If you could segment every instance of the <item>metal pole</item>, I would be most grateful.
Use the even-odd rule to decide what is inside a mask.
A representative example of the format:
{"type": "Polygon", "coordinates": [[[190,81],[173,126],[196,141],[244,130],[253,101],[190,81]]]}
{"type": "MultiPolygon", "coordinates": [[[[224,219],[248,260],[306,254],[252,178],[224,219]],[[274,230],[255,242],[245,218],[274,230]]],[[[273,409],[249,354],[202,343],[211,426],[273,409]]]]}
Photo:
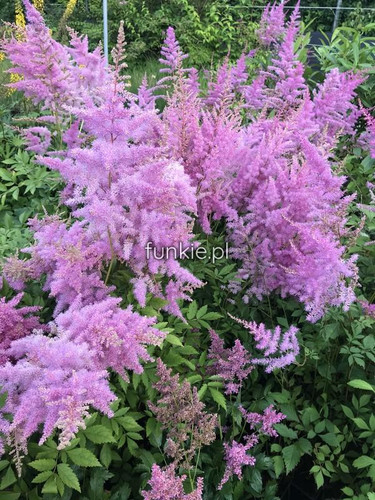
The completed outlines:
{"type": "Polygon", "coordinates": [[[337,0],[337,4],[336,7],[334,20],[332,30],[332,32],[334,32],[338,25],[340,13],[340,10],[342,6],[342,0],[337,0]]]}
{"type": "Polygon", "coordinates": [[[108,64],[108,11],[107,0],[103,0],[103,34],[104,54],[106,64],[108,64]]]}

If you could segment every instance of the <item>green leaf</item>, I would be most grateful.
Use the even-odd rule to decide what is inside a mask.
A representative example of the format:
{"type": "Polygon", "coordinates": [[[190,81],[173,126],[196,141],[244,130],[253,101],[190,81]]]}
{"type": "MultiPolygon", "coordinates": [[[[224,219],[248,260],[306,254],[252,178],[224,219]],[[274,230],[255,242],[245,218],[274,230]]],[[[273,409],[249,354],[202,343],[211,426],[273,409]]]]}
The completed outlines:
{"type": "Polygon", "coordinates": [[[32,483],[43,483],[47,481],[47,480],[53,473],[50,469],[49,471],[45,471],[38,474],[32,481],[32,483]]]}
{"type": "Polygon", "coordinates": [[[112,442],[115,442],[115,440],[110,429],[102,425],[94,425],[87,428],[84,432],[85,436],[91,441],[96,444],[100,444],[112,442]]]}
{"type": "Polygon", "coordinates": [[[210,392],[215,402],[225,410],[226,410],[227,407],[225,398],[222,393],[218,391],[218,390],[211,387],[209,387],[210,392]]]}
{"type": "Polygon", "coordinates": [[[1,500],[18,500],[21,494],[22,493],[11,492],[7,492],[3,491],[5,492],[1,492],[1,500]]]}
{"type": "Polygon", "coordinates": [[[176,336],[172,334],[169,334],[165,339],[167,342],[171,344],[176,346],[180,346],[182,347],[183,345],[180,339],[176,336]]]}
{"type": "Polygon", "coordinates": [[[372,458],[364,455],[358,458],[353,462],[353,466],[358,469],[367,467],[375,464],[375,459],[372,458]]]}
{"type": "Polygon", "coordinates": [[[284,462],[282,457],[278,455],[273,457],[274,466],[276,478],[277,478],[283,473],[284,469],[284,462]]]}
{"type": "Polygon", "coordinates": [[[195,318],[197,312],[198,306],[196,301],[194,301],[190,303],[187,314],[187,319],[190,320],[194,318],[195,318]]]}
{"type": "Polygon", "coordinates": [[[200,308],[196,315],[196,318],[199,319],[203,317],[205,314],[206,316],[207,308],[208,308],[207,305],[204,305],[204,306],[200,308]]]}
{"type": "Polygon", "coordinates": [[[139,425],[134,418],[128,415],[123,416],[125,417],[120,417],[116,419],[119,424],[123,426],[126,431],[131,432],[137,432],[143,430],[142,426],[139,425]]]}
{"type": "Polygon", "coordinates": [[[28,465],[40,472],[44,471],[51,470],[55,467],[56,463],[56,461],[52,459],[40,459],[30,462],[28,465]]]}
{"type": "Polygon", "coordinates": [[[56,477],[57,477],[54,473],[47,481],[44,485],[42,489],[42,493],[45,494],[57,494],[58,492],[56,481],[56,477]]]}
{"type": "Polygon", "coordinates": [[[321,471],[320,471],[314,476],[316,484],[318,489],[324,484],[324,479],[323,475],[321,471]]]}
{"type": "Polygon", "coordinates": [[[353,418],[354,423],[356,424],[359,429],[365,430],[369,430],[369,428],[366,422],[361,418],[353,418]]]}
{"type": "Polygon", "coordinates": [[[339,441],[337,435],[333,433],[326,433],[319,436],[328,444],[328,445],[336,447],[339,446],[339,441]]]}
{"type": "Polygon", "coordinates": [[[104,444],[100,452],[100,460],[103,465],[108,468],[112,460],[112,454],[110,446],[108,444],[104,444]]]}
{"type": "MultiPolygon", "coordinates": [[[[5,474],[2,478],[0,486],[0,490],[2,490],[8,487],[16,482],[16,477],[11,467],[9,466],[5,474]]],[[[1,498],[1,493],[0,496],[1,498]]]]}
{"type": "Polygon", "coordinates": [[[67,486],[79,492],[81,492],[81,490],[78,479],[76,475],[68,464],[62,464],[62,463],[57,465],[57,469],[58,475],[63,483],[67,486]]]}
{"type": "Polygon", "coordinates": [[[301,457],[301,452],[297,444],[293,444],[283,448],[282,453],[284,460],[287,474],[296,467],[301,457]]]}
{"type": "Polygon", "coordinates": [[[222,318],[222,315],[219,313],[214,312],[210,312],[206,314],[202,317],[202,319],[210,321],[215,320],[222,318]]]}
{"type": "Polygon", "coordinates": [[[292,429],[287,426],[288,425],[282,424],[275,424],[274,427],[278,434],[282,436],[282,437],[286,437],[292,439],[297,439],[298,437],[297,433],[292,429]]]}
{"type": "Polygon", "coordinates": [[[369,390],[373,392],[375,392],[375,390],[372,385],[365,381],[358,379],[356,379],[349,382],[348,381],[348,385],[354,388],[365,390],[369,390]]]}
{"type": "Polygon", "coordinates": [[[100,467],[101,465],[98,460],[92,452],[86,449],[82,448],[75,448],[75,449],[68,451],[67,454],[74,464],[85,467],[100,467]]]}
{"type": "Polygon", "coordinates": [[[203,384],[201,388],[199,389],[198,394],[200,400],[202,400],[207,390],[208,386],[207,384],[203,384]]]}

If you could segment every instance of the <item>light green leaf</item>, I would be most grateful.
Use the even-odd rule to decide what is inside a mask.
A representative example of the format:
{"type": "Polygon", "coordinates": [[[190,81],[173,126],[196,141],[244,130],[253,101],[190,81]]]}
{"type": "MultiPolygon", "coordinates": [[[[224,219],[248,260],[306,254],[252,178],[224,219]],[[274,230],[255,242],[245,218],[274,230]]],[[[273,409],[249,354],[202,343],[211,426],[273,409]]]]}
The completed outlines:
{"type": "Polygon", "coordinates": [[[54,473],[53,476],[50,477],[44,485],[42,489],[42,493],[45,494],[57,494],[58,492],[56,481],[56,477],[57,477],[54,473]]]}
{"type": "Polygon", "coordinates": [[[222,393],[218,391],[218,390],[211,387],[209,387],[210,392],[215,402],[225,410],[226,410],[227,406],[226,407],[226,402],[225,398],[222,393]]]}
{"type": "Polygon", "coordinates": [[[75,448],[75,449],[68,451],[67,454],[74,464],[85,467],[100,467],[101,465],[98,460],[92,452],[86,449],[82,448],[75,448]]]}
{"type": "Polygon", "coordinates": [[[81,492],[81,490],[78,479],[76,475],[68,464],[58,464],[57,467],[58,475],[63,483],[67,486],[79,492],[81,492]]]}
{"type": "Polygon", "coordinates": [[[275,473],[277,479],[283,472],[284,470],[284,462],[282,457],[278,455],[273,457],[275,473]]]}
{"type": "Polygon", "coordinates": [[[87,438],[94,443],[99,444],[107,443],[111,442],[115,442],[115,440],[110,429],[102,425],[94,425],[88,428],[83,432],[87,438]]]}
{"type": "Polygon", "coordinates": [[[375,459],[372,458],[364,455],[358,458],[353,462],[353,466],[358,469],[367,467],[375,464],[375,459]]]}
{"type": "Polygon", "coordinates": [[[222,318],[222,315],[219,313],[214,312],[210,312],[206,314],[202,317],[202,319],[210,321],[215,320],[222,318]]]}
{"type": "Polygon", "coordinates": [[[39,473],[32,481],[32,483],[43,483],[47,481],[47,479],[54,473],[50,470],[39,473]]]}
{"type": "Polygon", "coordinates": [[[187,319],[190,320],[194,318],[195,318],[196,314],[198,308],[197,303],[198,302],[194,301],[190,303],[187,314],[187,319]]]}
{"type": "Polygon", "coordinates": [[[182,347],[183,345],[180,339],[176,336],[172,334],[169,334],[165,339],[167,342],[173,345],[180,346],[182,347]]]}
{"type": "Polygon", "coordinates": [[[112,454],[110,446],[108,444],[104,444],[101,450],[100,455],[100,460],[103,465],[108,468],[112,460],[112,454]]]}
{"type": "Polygon", "coordinates": [[[40,459],[30,462],[28,465],[40,472],[44,471],[51,470],[55,467],[56,463],[56,461],[52,459],[40,459]]]}
{"type": "Polygon", "coordinates": [[[348,381],[348,385],[354,388],[365,390],[369,390],[373,392],[375,392],[375,390],[373,386],[367,382],[359,379],[356,379],[349,382],[348,381]]]}
{"type": "Polygon", "coordinates": [[[297,433],[292,429],[287,426],[288,425],[282,424],[275,424],[274,427],[277,432],[280,436],[285,437],[292,439],[297,439],[298,437],[297,433]]]}

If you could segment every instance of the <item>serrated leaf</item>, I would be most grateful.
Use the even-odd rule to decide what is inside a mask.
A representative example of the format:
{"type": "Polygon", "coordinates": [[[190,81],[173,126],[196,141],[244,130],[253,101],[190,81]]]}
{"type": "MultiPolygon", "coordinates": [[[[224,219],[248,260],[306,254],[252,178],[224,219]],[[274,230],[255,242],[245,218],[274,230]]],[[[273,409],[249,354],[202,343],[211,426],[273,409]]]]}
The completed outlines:
{"type": "Polygon", "coordinates": [[[200,308],[196,315],[196,318],[199,319],[203,317],[206,313],[208,308],[207,305],[204,305],[204,306],[200,308]]]}
{"type": "Polygon", "coordinates": [[[222,318],[222,316],[220,313],[212,312],[208,312],[208,313],[201,317],[201,319],[208,321],[216,320],[222,318]]]}
{"type": "Polygon", "coordinates": [[[297,439],[298,437],[297,432],[292,429],[286,425],[284,424],[275,424],[274,427],[277,432],[280,436],[285,437],[292,439],[297,439]]]}
{"type": "MultiPolygon", "coordinates": [[[[8,487],[13,484],[17,481],[16,477],[12,469],[13,468],[9,466],[5,474],[2,478],[0,486],[1,491],[2,490],[8,487]]],[[[1,493],[0,496],[1,498],[1,493]]]]}
{"type": "Polygon", "coordinates": [[[84,432],[85,436],[91,441],[96,444],[102,444],[111,442],[115,442],[115,440],[110,429],[102,425],[94,425],[87,428],[84,432]]]}
{"type": "Polygon", "coordinates": [[[375,464],[375,459],[372,458],[368,456],[363,455],[355,460],[354,459],[353,466],[358,469],[368,467],[375,464]]]}
{"type": "Polygon", "coordinates": [[[197,302],[195,301],[194,301],[189,304],[187,315],[187,319],[190,320],[194,318],[195,318],[198,308],[197,302]]]}
{"type": "Polygon", "coordinates": [[[165,338],[165,342],[166,341],[171,344],[177,346],[183,346],[183,344],[180,339],[176,336],[172,334],[170,334],[165,338]]]}
{"type": "Polygon", "coordinates": [[[32,481],[32,483],[37,483],[37,484],[46,482],[48,479],[53,473],[50,469],[49,471],[45,471],[38,474],[32,481]]]}
{"type": "Polygon", "coordinates": [[[74,464],[85,467],[100,467],[101,465],[98,460],[92,452],[86,449],[82,448],[76,448],[67,452],[68,456],[74,464]]]}
{"type": "Polygon", "coordinates": [[[100,460],[103,465],[108,468],[112,460],[112,454],[110,446],[108,444],[104,444],[100,452],[100,460]]]}
{"type": "Polygon", "coordinates": [[[56,463],[56,461],[52,459],[40,459],[30,462],[28,465],[40,472],[44,471],[51,470],[55,467],[56,463]]]}
{"type": "Polygon", "coordinates": [[[284,462],[282,457],[278,455],[273,457],[274,466],[276,478],[277,478],[283,473],[284,469],[284,462]]]}
{"type": "Polygon", "coordinates": [[[301,457],[301,453],[299,448],[297,444],[293,444],[283,448],[282,453],[284,460],[286,469],[286,473],[288,474],[295,468],[299,461],[301,457]]]}
{"type": "Polygon", "coordinates": [[[139,425],[133,417],[129,415],[125,415],[124,417],[120,417],[116,419],[121,426],[123,426],[126,431],[131,432],[137,432],[143,430],[142,426],[139,425]]]}
{"type": "Polygon", "coordinates": [[[318,490],[324,483],[324,479],[323,475],[321,471],[320,471],[315,475],[314,476],[315,480],[318,490]]]}
{"type": "Polygon", "coordinates": [[[202,400],[202,399],[204,396],[206,392],[208,387],[207,384],[203,384],[201,388],[199,389],[198,394],[200,400],[202,400]]]}
{"type": "Polygon", "coordinates": [[[54,473],[47,481],[44,485],[42,489],[42,493],[45,494],[57,494],[58,492],[56,481],[56,476],[54,473]]]}
{"type": "Polygon", "coordinates": [[[227,409],[226,401],[224,395],[216,389],[209,387],[209,390],[215,402],[225,410],[227,409]]]}
{"type": "Polygon", "coordinates": [[[339,446],[339,441],[337,435],[333,433],[327,433],[325,434],[321,434],[320,437],[329,445],[335,447],[339,446]]]}
{"type": "Polygon", "coordinates": [[[348,385],[354,388],[365,390],[369,390],[373,392],[375,392],[375,390],[372,385],[365,381],[358,379],[356,379],[349,382],[348,381],[348,385]]]}
{"type": "Polygon", "coordinates": [[[58,475],[63,483],[67,486],[79,492],[81,492],[81,490],[78,479],[76,475],[68,464],[59,464],[58,463],[57,468],[58,475]]]}

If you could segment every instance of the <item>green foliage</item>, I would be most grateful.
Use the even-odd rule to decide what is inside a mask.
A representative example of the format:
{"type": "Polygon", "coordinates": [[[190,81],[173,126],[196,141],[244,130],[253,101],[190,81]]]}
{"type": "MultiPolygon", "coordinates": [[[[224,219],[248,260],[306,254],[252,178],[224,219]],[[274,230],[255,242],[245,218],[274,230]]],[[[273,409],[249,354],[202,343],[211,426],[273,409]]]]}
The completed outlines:
{"type": "Polygon", "coordinates": [[[59,175],[34,162],[34,155],[25,150],[24,142],[21,137],[13,132],[8,127],[4,126],[0,131],[0,258],[12,254],[28,245],[31,240],[31,235],[26,226],[27,220],[31,217],[41,214],[45,211],[54,213],[57,206],[57,191],[59,183],[59,175]]]}
{"type": "Polygon", "coordinates": [[[328,40],[321,46],[316,48],[317,53],[321,64],[321,69],[325,72],[333,68],[338,68],[342,71],[362,71],[367,78],[360,88],[359,95],[363,103],[367,107],[372,107],[375,103],[374,99],[375,91],[375,54],[374,49],[375,37],[368,34],[375,29],[375,22],[364,26],[346,27],[340,27],[335,30],[330,41],[328,40]]]}

